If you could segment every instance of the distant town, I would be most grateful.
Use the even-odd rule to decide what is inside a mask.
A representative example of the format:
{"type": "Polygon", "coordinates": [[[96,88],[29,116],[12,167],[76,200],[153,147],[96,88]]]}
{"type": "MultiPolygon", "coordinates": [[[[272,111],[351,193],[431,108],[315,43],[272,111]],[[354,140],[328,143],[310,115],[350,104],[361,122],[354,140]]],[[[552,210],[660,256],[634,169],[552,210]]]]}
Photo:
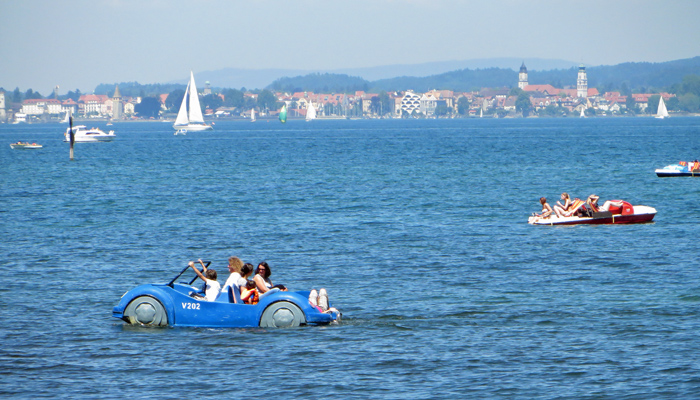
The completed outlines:
{"type": "MultiPolygon", "coordinates": [[[[250,118],[255,112],[258,118],[274,118],[285,103],[291,118],[304,118],[312,104],[319,119],[362,118],[495,118],[522,117],[610,116],[654,114],[661,97],[671,112],[679,103],[674,93],[642,93],[623,95],[617,91],[601,93],[595,88],[589,88],[586,68],[581,65],[576,76],[571,77],[572,86],[559,88],[548,85],[529,85],[527,67],[523,62],[518,73],[518,82],[509,88],[488,88],[470,92],[457,92],[449,90],[432,90],[420,93],[407,89],[403,91],[372,93],[357,90],[353,93],[273,92],[266,90],[259,92],[245,91],[238,106],[226,106],[226,91],[214,93],[208,81],[198,96],[217,100],[202,102],[204,116],[210,120],[250,118]]],[[[75,98],[60,99],[56,89],[50,98],[30,98],[32,93],[25,93],[25,98],[19,101],[17,94],[0,90],[0,123],[58,122],[67,120],[67,115],[82,119],[107,119],[116,121],[173,119],[185,91],[174,92],[146,97],[122,97],[117,85],[112,95],[81,94],[75,98]]]]}

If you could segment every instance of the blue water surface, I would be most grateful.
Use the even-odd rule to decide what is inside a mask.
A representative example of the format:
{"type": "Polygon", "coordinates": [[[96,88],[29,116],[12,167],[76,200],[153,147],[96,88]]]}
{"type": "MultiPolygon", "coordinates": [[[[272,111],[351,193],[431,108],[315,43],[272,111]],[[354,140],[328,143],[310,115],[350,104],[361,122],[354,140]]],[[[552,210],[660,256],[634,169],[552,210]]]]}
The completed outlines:
{"type": "Polygon", "coordinates": [[[219,122],[214,131],[175,136],[169,123],[114,123],[117,139],[110,143],[76,143],[74,162],[63,139],[64,125],[0,125],[0,248],[2,252],[0,290],[0,393],[3,398],[240,398],[435,399],[451,398],[588,399],[700,398],[700,281],[697,243],[700,236],[700,178],[656,178],[654,168],[700,157],[700,118],[566,118],[554,119],[295,121],[219,122]],[[253,264],[266,259],[273,269],[272,281],[297,289],[326,288],[345,319],[337,326],[282,329],[133,328],[110,316],[122,293],[142,283],[165,283],[191,260],[209,259],[223,283],[227,258],[233,254],[253,264]],[[564,191],[582,199],[591,194],[655,207],[659,212],[651,224],[559,227],[529,226],[526,217],[540,209],[538,199],[545,195],[553,205],[564,191]],[[8,144],[19,140],[43,143],[42,150],[12,150],[8,144]]]}

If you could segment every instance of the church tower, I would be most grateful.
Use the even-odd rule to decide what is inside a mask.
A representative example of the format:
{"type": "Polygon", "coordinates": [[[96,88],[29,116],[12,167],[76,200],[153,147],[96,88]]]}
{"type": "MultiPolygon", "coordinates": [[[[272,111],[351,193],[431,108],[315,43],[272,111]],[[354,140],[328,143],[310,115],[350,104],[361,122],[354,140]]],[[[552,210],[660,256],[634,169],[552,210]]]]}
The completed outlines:
{"type": "Polygon", "coordinates": [[[585,68],[582,63],[579,68],[577,80],[577,97],[582,98],[587,98],[588,91],[587,78],[587,74],[585,68]]]}
{"type": "Polygon", "coordinates": [[[112,119],[114,120],[123,119],[123,107],[122,98],[119,90],[117,84],[112,99],[112,119]]]}
{"type": "Polygon", "coordinates": [[[523,62],[520,68],[519,77],[518,87],[523,90],[527,85],[528,87],[528,76],[527,69],[523,60],[523,62]]]}
{"type": "Polygon", "coordinates": [[[5,93],[1,88],[0,91],[0,122],[5,122],[7,118],[5,100],[5,93]]]}

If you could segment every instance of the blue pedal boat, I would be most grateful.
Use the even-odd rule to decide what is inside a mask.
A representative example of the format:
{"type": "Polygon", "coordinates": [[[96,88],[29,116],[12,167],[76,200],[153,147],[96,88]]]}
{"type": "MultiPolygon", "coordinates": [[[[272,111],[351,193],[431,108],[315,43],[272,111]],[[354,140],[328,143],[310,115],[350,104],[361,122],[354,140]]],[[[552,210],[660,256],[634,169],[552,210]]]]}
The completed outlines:
{"type": "Polygon", "coordinates": [[[190,267],[186,267],[167,284],[144,284],[126,292],[112,312],[112,316],[133,325],[153,326],[202,327],[216,328],[279,327],[294,327],[304,325],[327,325],[340,320],[340,313],[330,312],[323,313],[308,302],[309,291],[281,291],[269,294],[253,305],[242,302],[237,288],[229,288],[228,292],[222,292],[214,302],[206,301],[201,295],[201,289],[192,285],[197,277],[177,282],[190,267]]]}

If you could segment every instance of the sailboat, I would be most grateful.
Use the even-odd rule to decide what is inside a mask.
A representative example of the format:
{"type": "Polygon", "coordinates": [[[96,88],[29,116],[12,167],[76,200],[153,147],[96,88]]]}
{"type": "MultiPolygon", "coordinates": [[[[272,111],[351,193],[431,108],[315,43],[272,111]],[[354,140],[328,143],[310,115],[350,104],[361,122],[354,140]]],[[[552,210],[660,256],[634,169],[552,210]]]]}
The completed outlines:
{"type": "Polygon", "coordinates": [[[316,118],[316,110],[312,103],[310,101],[308,104],[306,116],[306,121],[311,121],[316,118]]]}
{"type": "Polygon", "coordinates": [[[664,102],[663,97],[660,97],[659,103],[658,105],[657,114],[655,118],[660,119],[668,118],[669,116],[667,109],[664,102]]]}
{"type": "Polygon", "coordinates": [[[71,112],[69,111],[67,112],[66,113],[64,119],[59,122],[61,123],[69,123],[69,120],[71,112]]]}
{"type": "Polygon", "coordinates": [[[251,110],[251,122],[255,122],[256,121],[255,110],[253,107],[251,110]]]}
{"type": "Polygon", "coordinates": [[[582,108],[581,107],[580,118],[585,118],[585,110],[586,109],[582,108]]]}
{"type": "Polygon", "coordinates": [[[480,113],[479,117],[482,118],[483,116],[483,109],[480,109],[480,113]]]}
{"type": "Polygon", "coordinates": [[[287,117],[287,111],[286,104],[284,104],[279,114],[279,118],[280,122],[285,123],[286,123],[287,117]]]}
{"type": "Polygon", "coordinates": [[[191,77],[186,90],[175,122],[173,128],[177,130],[195,131],[213,130],[212,126],[205,124],[202,113],[193,73],[191,70],[191,77]]]}

